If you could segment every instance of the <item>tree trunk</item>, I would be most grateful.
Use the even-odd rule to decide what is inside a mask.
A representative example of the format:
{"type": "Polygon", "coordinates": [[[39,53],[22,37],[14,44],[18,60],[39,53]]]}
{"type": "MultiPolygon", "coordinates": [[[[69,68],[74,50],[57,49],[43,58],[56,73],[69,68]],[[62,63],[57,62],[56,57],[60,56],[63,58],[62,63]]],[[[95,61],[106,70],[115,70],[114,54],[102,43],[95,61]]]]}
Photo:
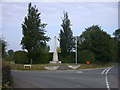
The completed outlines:
{"type": "Polygon", "coordinates": [[[28,49],[28,54],[29,62],[27,63],[31,64],[31,60],[32,62],[30,52],[28,49]]]}

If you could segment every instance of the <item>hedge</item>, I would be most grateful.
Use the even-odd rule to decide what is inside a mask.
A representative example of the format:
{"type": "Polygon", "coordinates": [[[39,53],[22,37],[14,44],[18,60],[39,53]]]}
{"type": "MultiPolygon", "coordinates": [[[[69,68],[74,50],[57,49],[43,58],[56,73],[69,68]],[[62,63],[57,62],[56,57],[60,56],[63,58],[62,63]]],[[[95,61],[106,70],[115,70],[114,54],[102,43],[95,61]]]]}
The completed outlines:
{"type": "Polygon", "coordinates": [[[15,62],[15,63],[20,64],[25,64],[29,63],[28,53],[25,51],[18,51],[14,52],[13,58],[15,62]]]}
{"type": "Polygon", "coordinates": [[[78,54],[78,62],[81,63],[85,63],[87,61],[94,62],[95,60],[95,54],[93,52],[86,50],[82,50],[84,51],[79,51],[78,54]]]}
{"type": "Polygon", "coordinates": [[[8,65],[3,64],[2,69],[2,90],[6,90],[7,88],[12,87],[13,83],[11,72],[11,67],[8,65]]]}

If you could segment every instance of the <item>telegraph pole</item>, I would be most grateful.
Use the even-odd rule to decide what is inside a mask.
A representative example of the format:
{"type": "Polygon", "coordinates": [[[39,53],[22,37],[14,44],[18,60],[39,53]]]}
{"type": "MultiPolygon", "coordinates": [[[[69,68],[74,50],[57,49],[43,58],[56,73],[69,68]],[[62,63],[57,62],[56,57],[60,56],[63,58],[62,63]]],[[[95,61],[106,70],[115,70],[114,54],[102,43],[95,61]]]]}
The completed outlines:
{"type": "Polygon", "coordinates": [[[77,63],[77,35],[76,38],[75,42],[76,52],[76,56],[75,54],[76,58],[76,65],[77,63]]]}

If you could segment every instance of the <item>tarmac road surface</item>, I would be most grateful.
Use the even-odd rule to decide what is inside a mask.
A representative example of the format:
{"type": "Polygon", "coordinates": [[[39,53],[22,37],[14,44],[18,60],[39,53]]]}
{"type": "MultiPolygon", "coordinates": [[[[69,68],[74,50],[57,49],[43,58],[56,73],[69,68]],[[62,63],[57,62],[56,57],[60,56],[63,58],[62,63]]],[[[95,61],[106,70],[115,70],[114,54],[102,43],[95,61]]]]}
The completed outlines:
{"type": "Polygon", "coordinates": [[[88,69],[72,70],[67,70],[51,71],[28,71],[16,70],[12,70],[12,74],[14,81],[14,86],[17,88],[107,88],[105,89],[110,90],[112,88],[118,88],[118,67],[114,66],[112,67],[100,68],[92,69],[88,69]]]}

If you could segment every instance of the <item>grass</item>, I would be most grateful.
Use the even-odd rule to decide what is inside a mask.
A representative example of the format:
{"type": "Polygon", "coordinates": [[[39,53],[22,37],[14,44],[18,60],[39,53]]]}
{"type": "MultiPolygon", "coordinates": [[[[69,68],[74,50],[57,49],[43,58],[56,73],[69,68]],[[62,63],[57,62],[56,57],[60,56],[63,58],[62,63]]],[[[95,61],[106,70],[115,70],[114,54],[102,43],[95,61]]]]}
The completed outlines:
{"type": "Polygon", "coordinates": [[[81,66],[77,69],[84,69],[97,68],[108,67],[116,65],[113,63],[109,63],[104,65],[90,64],[81,64],[81,66]]]}
{"type": "MultiPolygon", "coordinates": [[[[64,64],[32,64],[32,68],[31,69],[29,67],[24,68],[24,64],[13,64],[11,65],[12,70],[46,70],[44,67],[46,66],[60,66],[64,64]]],[[[65,64],[64,65],[65,65],[65,64]]]]}
{"type": "MultiPolygon", "coordinates": [[[[10,64],[11,66],[12,71],[13,70],[45,70],[45,68],[43,67],[48,66],[65,66],[66,64],[73,65],[77,65],[73,63],[64,63],[62,64],[32,64],[32,68],[31,69],[28,67],[27,67],[24,69],[24,64],[10,64]]],[[[104,65],[90,64],[79,64],[81,63],[77,64],[78,65],[82,65],[77,69],[84,69],[95,68],[108,67],[113,66],[116,64],[114,63],[109,63],[104,65]]]]}

